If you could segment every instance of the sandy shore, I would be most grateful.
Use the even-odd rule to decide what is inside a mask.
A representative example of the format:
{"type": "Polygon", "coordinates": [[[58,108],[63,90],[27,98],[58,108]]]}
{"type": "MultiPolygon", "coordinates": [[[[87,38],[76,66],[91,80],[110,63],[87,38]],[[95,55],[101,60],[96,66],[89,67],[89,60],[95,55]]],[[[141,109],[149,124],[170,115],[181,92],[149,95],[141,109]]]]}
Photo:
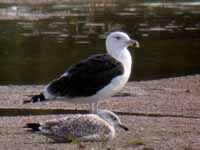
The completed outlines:
{"type": "Polygon", "coordinates": [[[193,75],[195,76],[190,76],[158,80],[141,82],[129,82],[122,92],[106,101],[101,103],[100,107],[119,112],[121,118],[131,130],[127,132],[117,129],[117,137],[112,141],[104,143],[97,143],[69,144],[49,143],[44,136],[35,135],[26,131],[23,127],[26,122],[44,120],[64,115],[45,115],[31,116],[31,112],[35,115],[44,113],[39,110],[45,110],[45,114],[52,114],[52,110],[57,113],[67,113],[67,110],[73,110],[77,109],[82,111],[87,110],[88,105],[76,105],[64,102],[51,102],[40,104],[23,104],[23,101],[29,99],[28,95],[32,95],[38,93],[43,87],[42,85],[36,86],[17,86],[13,85],[7,86],[0,86],[0,149],[15,150],[40,149],[38,150],[48,149],[52,150],[57,149],[61,150],[74,149],[84,149],[88,150],[103,149],[108,150],[112,149],[157,150],[199,150],[200,144],[200,75],[193,75]]]}

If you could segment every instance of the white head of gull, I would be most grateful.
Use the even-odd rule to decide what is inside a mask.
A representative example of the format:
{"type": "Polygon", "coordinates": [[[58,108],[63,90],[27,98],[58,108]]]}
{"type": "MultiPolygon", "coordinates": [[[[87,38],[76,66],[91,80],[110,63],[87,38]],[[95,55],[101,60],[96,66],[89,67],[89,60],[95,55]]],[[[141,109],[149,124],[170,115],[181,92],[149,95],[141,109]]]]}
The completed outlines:
{"type": "Polygon", "coordinates": [[[129,46],[133,46],[137,48],[139,48],[139,42],[130,38],[126,33],[122,32],[113,32],[107,37],[106,42],[106,49],[109,55],[110,55],[122,63],[125,70],[125,72],[126,76],[130,77],[132,61],[131,55],[128,49],[129,46]]]}
{"type": "Polygon", "coordinates": [[[128,127],[127,127],[121,122],[119,117],[114,113],[108,110],[97,110],[99,111],[95,114],[86,114],[80,115],[82,114],[70,115],[62,118],[50,120],[45,121],[47,122],[39,123],[30,123],[26,124],[25,128],[29,128],[35,133],[39,133],[44,135],[51,139],[52,139],[56,142],[70,142],[71,138],[76,139],[79,141],[105,141],[112,140],[115,136],[116,134],[115,127],[119,127],[125,130],[126,131],[128,131],[128,127]]]}
{"type": "Polygon", "coordinates": [[[131,71],[132,60],[131,55],[128,49],[128,46],[132,45],[139,48],[139,43],[135,40],[131,39],[126,33],[122,32],[111,32],[106,39],[106,46],[107,54],[103,54],[93,55],[86,59],[79,62],[79,63],[75,64],[68,68],[66,72],[56,79],[55,79],[48,84],[39,95],[32,96],[31,102],[35,103],[36,102],[51,100],[64,100],[68,102],[79,103],[90,103],[91,105],[90,110],[93,112],[97,112],[98,106],[100,100],[104,100],[112,96],[118,92],[124,87],[128,80],[130,75],[131,71]]]}

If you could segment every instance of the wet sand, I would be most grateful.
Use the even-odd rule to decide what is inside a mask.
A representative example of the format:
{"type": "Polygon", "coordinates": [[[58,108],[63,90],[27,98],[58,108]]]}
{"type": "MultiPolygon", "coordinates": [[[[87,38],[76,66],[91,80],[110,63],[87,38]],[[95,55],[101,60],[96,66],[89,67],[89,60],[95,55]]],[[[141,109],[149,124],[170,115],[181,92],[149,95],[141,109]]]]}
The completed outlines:
{"type": "Polygon", "coordinates": [[[76,105],[64,102],[52,102],[33,104],[23,104],[23,101],[29,99],[28,95],[32,95],[38,93],[45,86],[41,85],[37,85],[18,86],[14,85],[4,86],[0,86],[0,149],[15,150],[19,149],[21,150],[48,149],[52,150],[56,149],[67,150],[84,149],[88,150],[103,149],[108,150],[112,149],[157,150],[198,150],[200,146],[200,75],[196,75],[192,76],[188,76],[149,81],[135,82],[129,82],[121,93],[100,104],[100,108],[104,108],[112,110],[119,113],[123,122],[125,122],[130,129],[127,133],[117,128],[117,136],[113,141],[100,143],[102,142],[91,142],[75,144],[63,144],[50,142],[44,137],[40,135],[36,135],[26,131],[23,127],[26,122],[39,121],[62,116],[67,114],[68,110],[72,110],[72,112],[84,112],[88,109],[88,105],[76,105]],[[52,109],[56,113],[64,113],[66,114],[52,115],[52,109]],[[39,110],[45,110],[45,113],[39,110]],[[5,111],[11,109],[11,111],[5,111]],[[34,116],[31,115],[32,112],[34,116]]]}

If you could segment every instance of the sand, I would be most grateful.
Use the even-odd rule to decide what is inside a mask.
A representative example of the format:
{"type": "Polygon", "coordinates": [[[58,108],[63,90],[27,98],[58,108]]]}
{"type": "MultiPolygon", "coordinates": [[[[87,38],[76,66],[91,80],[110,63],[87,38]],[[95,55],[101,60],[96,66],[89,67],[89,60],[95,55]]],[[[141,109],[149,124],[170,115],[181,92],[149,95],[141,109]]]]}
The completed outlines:
{"type": "Polygon", "coordinates": [[[199,150],[200,148],[200,75],[192,75],[194,76],[189,76],[156,80],[151,81],[129,82],[121,93],[101,103],[100,108],[109,109],[118,113],[121,119],[131,130],[127,132],[117,128],[117,136],[113,141],[105,142],[92,142],[72,144],[54,143],[48,141],[46,137],[28,132],[23,126],[28,122],[41,121],[52,118],[61,117],[69,114],[68,113],[85,113],[88,108],[88,104],[76,105],[65,102],[52,102],[33,104],[23,104],[23,101],[29,99],[29,95],[37,94],[45,85],[28,85],[20,86],[14,85],[4,86],[0,86],[0,150],[32,150],[37,149],[41,150],[45,149],[52,150],[69,150],[81,149],[92,150],[100,149],[111,150],[115,149],[124,150],[122,149],[133,150],[199,150]],[[53,113],[65,113],[56,115],[53,113]]]}

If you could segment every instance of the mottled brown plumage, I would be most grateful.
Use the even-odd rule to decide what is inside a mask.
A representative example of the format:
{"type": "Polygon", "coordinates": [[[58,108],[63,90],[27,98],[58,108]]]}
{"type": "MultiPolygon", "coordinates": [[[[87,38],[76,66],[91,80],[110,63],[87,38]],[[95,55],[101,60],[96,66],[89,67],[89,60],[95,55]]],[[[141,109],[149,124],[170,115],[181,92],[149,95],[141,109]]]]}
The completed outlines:
{"type": "Polygon", "coordinates": [[[32,129],[32,130],[42,134],[58,142],[68,142],[69,137],[75,137],[77,140],[82,141],[105,141],[113,139],[115,135],[115,130],[114,125],[119,126],[125,129],[125,131],[129,129],[123,125],[117,115],[107,110],[101,110],[95,114],[72,115],[58,119],[50,120],[43,123],[35,124],[37,123],[31,123],[27,124],[27,127],[32,129]]]}

